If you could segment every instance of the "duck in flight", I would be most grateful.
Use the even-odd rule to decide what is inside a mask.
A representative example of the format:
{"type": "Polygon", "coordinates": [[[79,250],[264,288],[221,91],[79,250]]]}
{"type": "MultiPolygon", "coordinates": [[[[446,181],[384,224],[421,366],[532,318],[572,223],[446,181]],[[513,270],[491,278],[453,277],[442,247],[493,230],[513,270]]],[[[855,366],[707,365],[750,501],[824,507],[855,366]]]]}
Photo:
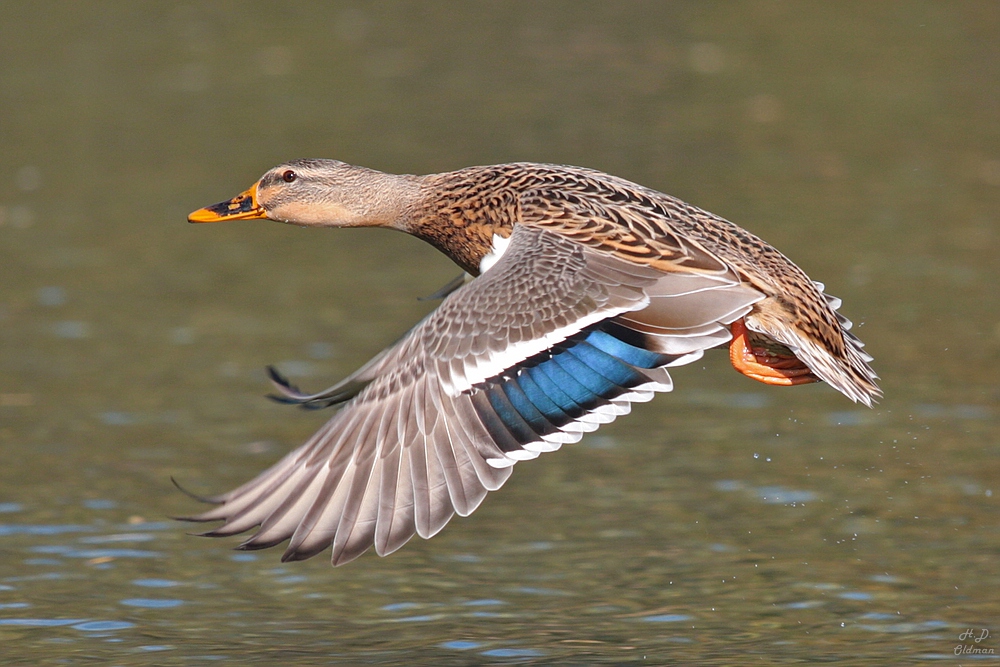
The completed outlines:
{"type": "Polygon", "coordinates": [[[870,406],[881,394],[862,343],[849,330],[852,323],[837,312],[841,302],[773,247],[733,223],[667,195],[596,170],[547,164],[511,163],[422,176],[389,174],[332,160],[300,158],[273,168],[237,198],[192,212],[190,223],[267,219],[306,227],[384,227],[406,232],[433,244],[475,279],[450,285],[441,304],[401,339],[344,380],[322,392],[305,395],[270,368],[281,401],[313,408],[340,406],[327,423],[305,443],[252,480],[228,493],[204,499],[215,507],[188,520],[225,522],[204,535],[225,537],[258,528],[239,548],[260,550],[289,540],[282,561],[307,559],[332,546],[333,565],[349,562],[373,546],[379,555],[391,554],[416,534],[430,539],[456,514],[467,516],[510,476],[514,464],[560,448],[673,387],[668,368],[693,362],[711,348],[727,347],[735,370],[767,384],[792,385],[824,381],[852,400],[870,406]]]}

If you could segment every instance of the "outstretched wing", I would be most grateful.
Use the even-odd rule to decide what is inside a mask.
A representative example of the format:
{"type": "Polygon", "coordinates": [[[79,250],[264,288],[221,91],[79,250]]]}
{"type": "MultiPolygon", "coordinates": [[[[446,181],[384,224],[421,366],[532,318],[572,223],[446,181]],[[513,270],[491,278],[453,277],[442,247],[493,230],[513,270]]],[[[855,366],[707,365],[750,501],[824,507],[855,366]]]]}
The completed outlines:
{"type": "Polygon", "coordinates": [[[333,564],[349,562],[373,545],[380,556],[396,550],[415,534],[429,539],[455,514],[468,515],[509,477],[513,463],[556,449],[629,411],[631,402],[650,400],[654,392],[671,390],[667,366],[692,360],[726,336],[723,325],[745,314],[761,295],[729,275],[707,279],[636,265],[545,230],[516,225],[508,249],[493,268],[453,294],[402,339],[340,385],[309,398],[332,403],[358,392],[310,440],[244,486],[210,500],[218,506],[190,520],[226,522],[206,535],[231,535],[260,527],[242,548],[264,548],[291,539],[282,560],[308,559],[332,544],[333,564]],[[672,301],[697,309],[693,322],[670,311],[675,321],[657,330],[648,316],[635,321],[615,318],[672,301]],[[704,292],[717,291],[719,307],[705,307],[704,292]]]}

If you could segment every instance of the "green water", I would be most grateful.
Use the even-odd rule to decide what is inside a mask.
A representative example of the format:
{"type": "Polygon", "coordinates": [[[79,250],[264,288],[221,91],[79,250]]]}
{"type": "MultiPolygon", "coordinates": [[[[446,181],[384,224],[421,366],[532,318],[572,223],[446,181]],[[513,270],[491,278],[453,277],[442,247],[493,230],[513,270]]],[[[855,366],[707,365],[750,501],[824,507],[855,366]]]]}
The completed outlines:
{"type": "Polygon", "coordinates": [[[0,14],[0,663],[21,665],[380,664],[715,664],[991,662],[1000,650],[1000,226],[1000,6],[995,3],[610,3],[2,2],[0,14]],[[676,389],[572,447],[527,463],[472,516],[383,560],[372,555],[334,571],[324,557],[282,566],[279,551],[233,552],[236,541],[198,539],[168,518],[200,508],[171,485],[171,475],[199,494],[225,491],[251,477],[308,436],[328,417],[268,402],[264,365],[275,363],[303,388],[320,389],[351,372],[433,307],[417,300],[456,275],[450,262],[413,238],[374,230],[303,230],[260,221],[197,227],[184,223],[187,212],[236,194],[278,161],[304,156],[331,157],[387,171],[425,173],[518,159],[595,167],[668,192],[734,220],[773,243],[838,296],[875,358],[886,395],[876,410],[860,409],[827,387],[769,388],[735,374],[721,353],[674,372],[676,389]],[[959,645],[994,653],[956,656],[959,645]]]}

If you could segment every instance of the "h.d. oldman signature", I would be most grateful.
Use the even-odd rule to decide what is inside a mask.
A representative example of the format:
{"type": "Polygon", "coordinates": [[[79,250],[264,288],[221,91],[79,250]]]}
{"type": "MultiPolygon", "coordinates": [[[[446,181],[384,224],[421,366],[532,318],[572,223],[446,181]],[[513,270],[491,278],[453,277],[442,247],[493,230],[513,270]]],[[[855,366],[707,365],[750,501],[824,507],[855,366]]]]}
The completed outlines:
{"type": "Polygon", "coordinates": [[[975,654],[986,655],[990,655],[994,654],[994,649],[978,645],[990,636],[990,630],[983,628],[978,629],[970,628],[962,632],[959,636],[961,643],[954,648],[954,655],[971,655],[975,654]],[[974,644],[966,644],[964,643],[971,640],[974,644]]]}

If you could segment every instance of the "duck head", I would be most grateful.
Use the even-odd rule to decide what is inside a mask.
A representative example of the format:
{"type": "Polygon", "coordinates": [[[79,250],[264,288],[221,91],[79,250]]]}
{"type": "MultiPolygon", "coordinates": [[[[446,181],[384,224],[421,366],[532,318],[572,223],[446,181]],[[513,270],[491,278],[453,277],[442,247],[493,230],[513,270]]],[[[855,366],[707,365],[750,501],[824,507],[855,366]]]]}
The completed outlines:
{"type": "Polygon", "coordinates": [[[194,211],[187,217],[190,223],[203,223],[253,219],[266,219],[302,226],[351,227],[355,226],[399,227],[404,212],[418,192],[418,177],[388,174],[330,159],[298,159],[280,165],[268,171],[252,186],[232,199],[194,211]]]}

